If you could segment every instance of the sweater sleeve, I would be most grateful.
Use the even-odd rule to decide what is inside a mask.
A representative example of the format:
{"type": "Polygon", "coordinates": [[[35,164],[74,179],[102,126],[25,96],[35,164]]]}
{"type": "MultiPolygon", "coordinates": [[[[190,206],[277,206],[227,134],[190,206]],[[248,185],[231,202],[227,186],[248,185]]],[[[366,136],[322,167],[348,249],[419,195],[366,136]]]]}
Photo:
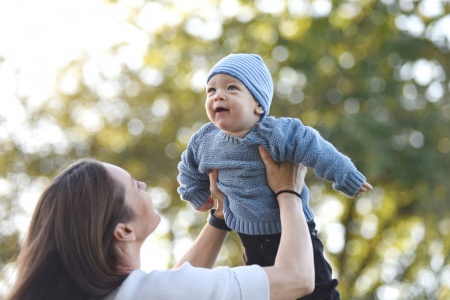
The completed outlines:
{"type": "Polygon", "coordinates": [[[322,138],[319,132],[311,127],[303,125],[300,120],[291,118],[284,118],[282,124],[278,129],[274,131],[274,139],[278,140],[280,160],[292,160],[303,164],[313,169],[317,177],[333,182],[333,188],[341,192],[350,197],[354,197],[366,179],[363,174],[358,171],[350,158],[341,153],[329,142],[322,138]]]}
{"type": "Polygon", "coordinates": [[[176,299],[186,299],[207,300],[214,299],[233,300],[237,299],[248,300],[260,299],[265,300],[269,300],[269,282],[266,274],[262,268],[256,265],[250,266],[232,268],[226,267],[220,267],[212,269],[198,268],[193,267],[188,263],[186,263],[178,269],[163,271],[154,271],[147,273],[140,270],[136,270],[131,273],[118,289],[109,295],[105,300],[125,300],[132,299],[136,300],[145,299],[163,299],[167,300],[176,299]]]}
{"type": "Polygon", "coordinates": [[[210,192],[209,175],[199,171],[199,160],[197,154],[198,144],[201,140],[198,134],[194,134],[190,141],[186,150],[182,153],[181,160],[178,165],[178,169],[179,173],[177,177],[179,185],[177,190],[183,200],[187,201],[196,209],[206,202],[211,193],[210,192]]]}

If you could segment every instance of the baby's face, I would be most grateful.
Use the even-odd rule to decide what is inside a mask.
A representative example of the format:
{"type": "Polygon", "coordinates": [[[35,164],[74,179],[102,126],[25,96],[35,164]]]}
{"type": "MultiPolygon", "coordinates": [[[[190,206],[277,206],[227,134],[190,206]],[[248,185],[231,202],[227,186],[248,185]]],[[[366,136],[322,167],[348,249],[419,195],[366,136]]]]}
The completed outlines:
{"type": "Polygon", "coordinates": [[[245,85],[239,80],[232,76],[225,74],[216,74],[211,78],[206,87],[206,97],[205,106],[208,117],[215,126],[232,135],[243,138],[259,120],[263,113],[263,109],[259,105],[245,85]]]}

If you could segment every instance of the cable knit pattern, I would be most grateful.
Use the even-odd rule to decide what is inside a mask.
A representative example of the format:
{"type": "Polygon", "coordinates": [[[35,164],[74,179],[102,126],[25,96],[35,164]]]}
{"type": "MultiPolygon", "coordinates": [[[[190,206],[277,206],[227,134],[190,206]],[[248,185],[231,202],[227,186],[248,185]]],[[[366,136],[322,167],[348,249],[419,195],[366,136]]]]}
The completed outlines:
{"type": "MultiPolygon", "coordinates": [[[[179,171],[178,180],[180,185],[178,189],[182,199],[187,201],[195,208],[200,207],[210,195],[208,174],[211,169],[219,169],[218,186],[225,194],[224,205],[226,222],[229,227],[241,233],[256,235],[281,233],[281,224],[278,203],[267,184],[264,164],[259,154],[258,146],[262,145],[268,150],[275,161],[293,161],[312,168],[318,177],[333,182],[333,188],[342,192],[348,196],[353,197],[365,181],[364,175],[359,172],[348,157],[342,154],[330,143],[321,137],[319,133],[311,127],[304,126],[300,120],[292,118],[282,118],[266,117],[258,122],[244,138],[240,138],[227,134],[210,123],[205,124],[200,130],[193,135],[186,150],[182,153],[182,158],[178,166],[179,171]]],[[[301,193],[304,213],[308,222],[315,217],[309,205],[309,193],[306,183],[301,193]]]]}

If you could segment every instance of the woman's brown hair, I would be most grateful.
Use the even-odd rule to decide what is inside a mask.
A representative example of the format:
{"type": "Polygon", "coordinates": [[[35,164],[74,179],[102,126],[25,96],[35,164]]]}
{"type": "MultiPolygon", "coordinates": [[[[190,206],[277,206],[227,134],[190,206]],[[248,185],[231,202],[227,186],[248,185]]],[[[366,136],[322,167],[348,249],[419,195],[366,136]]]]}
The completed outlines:
{"type": "Polygon", "coordinates": [[[117,274],[115,269],[116,257],[113,234],[116,225],[120,222],[126,222],[134,217],[132,210],[125,203],[125,191],[123,186],[112,177],[102,163],[91,159],[84,159],[69,166],[53,179],[41,196],[34,212],[26,238],[16,261],[17,279],[8,299],[96,299],[104,297],[120,285],[127,275],[117,274]]]}

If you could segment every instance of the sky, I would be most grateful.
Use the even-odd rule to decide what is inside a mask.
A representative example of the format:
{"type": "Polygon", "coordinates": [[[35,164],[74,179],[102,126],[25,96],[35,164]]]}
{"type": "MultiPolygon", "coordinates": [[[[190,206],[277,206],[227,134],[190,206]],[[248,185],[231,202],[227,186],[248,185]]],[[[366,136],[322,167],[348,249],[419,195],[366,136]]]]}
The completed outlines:
{"type": "Polygon", "coordinates": [[[26,118],[26,109],[19,103],[18,98],[26,99],[28,109],[38,108],[52,93],[55,82],[57,70],[87,51],[93,55],[103,53],[114,41],[114,33],[119,24],[121,16],[119,10],[113,10],[114,6],[105,6],[100,0],[79,0],[75,1],[61,0],[42,0],[38,1],[26,0],[0,0],[0,102],[2,106],[0,117],[5,120],[0,131],[0,141],[8,135],[18,134],[14,130],[20,127],[26,118]]]}
{"type": "Polygon", "coordinates": [[[5,101],[9,98],[14,98],[15,94],[31,96],[37,102],[50,92],[54,78],[54,72],[83,53],[99,54],[106,50],[118,38],[117,29],[120,25],[120,20],[124,18],[126,11],[120,10],[115,6],[107,6],[98,0],[79,0],[75,1],[65,0],[42,0],[38,1],[26,0],[0,0],[0,59],[4,61],[0,65],[1,102],[5,101]]]}

